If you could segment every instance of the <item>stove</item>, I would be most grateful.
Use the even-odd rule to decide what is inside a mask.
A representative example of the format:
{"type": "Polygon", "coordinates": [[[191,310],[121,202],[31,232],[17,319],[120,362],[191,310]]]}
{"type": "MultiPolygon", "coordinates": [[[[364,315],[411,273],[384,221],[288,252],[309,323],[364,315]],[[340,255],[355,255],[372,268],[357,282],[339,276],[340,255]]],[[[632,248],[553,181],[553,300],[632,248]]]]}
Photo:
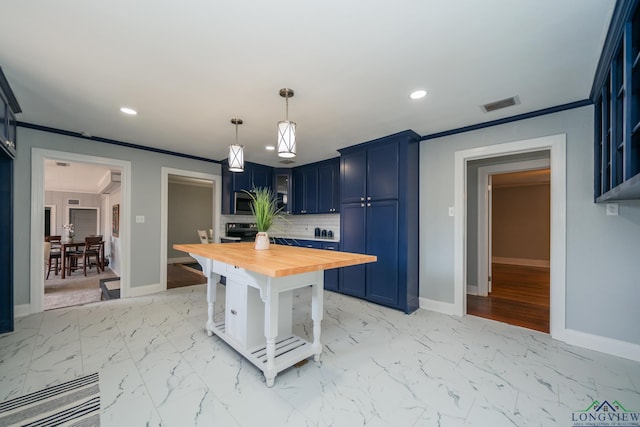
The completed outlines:
{"type": "Polygon", "coordinates": [[[227,223],[225,228],[226,232],[226,237],[236,238],[240,238],[240,241],[248,241],[253,242],[258,231],[257,227],[255,223],[227,223]]]}

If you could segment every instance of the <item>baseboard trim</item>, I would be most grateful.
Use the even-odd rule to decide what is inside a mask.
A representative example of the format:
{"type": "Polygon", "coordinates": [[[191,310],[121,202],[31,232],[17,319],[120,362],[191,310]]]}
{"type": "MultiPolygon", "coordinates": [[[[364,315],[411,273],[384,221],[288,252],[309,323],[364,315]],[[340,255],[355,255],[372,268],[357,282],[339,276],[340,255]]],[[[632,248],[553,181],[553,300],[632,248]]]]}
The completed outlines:
{"type": "Polygon", "coordinates": [[[455,305],[452,303],[448,303],[430,299],[421,297],[419,298],[420,304],[420,308],[449,315],[455,315],[455,305]]]}
{"type": "Polygon", "coordinates": [[[190,257],[179,257],[177,258],[168,258],[167,261],[168,264],[187,263],[193,263],[197,261],[194,258],[190,257]]]}
{"type": "Polygon", "coordinates": [[[476,295],[478,295],[478,286],[476,285],[467,285],[467,294],[476,295]]]}
{"type": "Polygon", "coordinates": [[[166,289],[159,283],[155,284],[152,284],[134,287],[129,287],[126,292],[124,298],[137,297],[148,295],[164,291],[166,289]]]}
{"type": "Polygon", "coordinates": [[[534,267],[550,267],[550,260],[530,259],[515,258],[499,257],[492,257],[492,263],[506,264],[513,265],[529,266],[534,267]]]}
{"type": "Polygon", "coordinates": [[[552,337],[568,344],[628,359],[633,361],[640,362],[640,345],[619,340],[570,329],[566,329],[559,334],[552,337]]]}
{"type": "Polygon", "coordinates": [[[30,304],[23,304],[19,305],[15,305],[14,308],[14,318],[17,318],[26,316],[30,314],[31,314],[31,308],[30,304]]]}

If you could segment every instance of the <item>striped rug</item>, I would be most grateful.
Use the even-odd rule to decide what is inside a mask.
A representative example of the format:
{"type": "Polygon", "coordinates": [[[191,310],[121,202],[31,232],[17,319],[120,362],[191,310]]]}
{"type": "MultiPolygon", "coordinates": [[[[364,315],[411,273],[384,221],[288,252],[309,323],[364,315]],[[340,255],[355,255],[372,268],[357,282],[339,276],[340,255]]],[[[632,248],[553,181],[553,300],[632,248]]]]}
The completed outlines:
{"type": "Polygon", "coordinates": [[[87,427],[100,425],[100,402],[98,373],[89,375],[4,402],[0,404],[0,426],[60,426],[87,427]]]}

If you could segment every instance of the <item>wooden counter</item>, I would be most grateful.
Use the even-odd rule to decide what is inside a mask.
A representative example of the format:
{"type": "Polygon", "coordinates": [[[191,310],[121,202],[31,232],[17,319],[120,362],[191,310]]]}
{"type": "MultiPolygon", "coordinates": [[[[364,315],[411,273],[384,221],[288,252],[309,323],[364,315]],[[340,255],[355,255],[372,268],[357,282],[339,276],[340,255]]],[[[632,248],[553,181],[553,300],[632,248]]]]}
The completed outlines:
{"type": "Polygon", "coordinates": [[[208,320],[205,327],[208,335],[217,335],[263,371],[267,386],[273,386],[277,373],[310,356],[318,362],[323,348],[320,342],[321,324],[323,313],[323,296],[324,270],[377,261],[376,256],[272,244],[268,250],[255,250],[253,242],[232,244],[175,244],[174,249],[187,252],[199,262],[207,279],[208,320]],[[292,334],[292,291],[307,286],[311,286],[311,315],[313,322],[313,343],[292,334]],[[227,276],[224,321],[214,322],[214,312],[217,284],[221,275],[227,276]]]}
{"type": "Polygon", "coordinates": [[[232,245],[226,244],[180,244],[174,245],[174,249],[198,255],[242,268],[271,277],[280,277],[308,272],[342,267],[372,262],[377,260],[376,256],[335,251],[271,244],[269,250],[255,250],[253,242],[244,242],[232,245]]]}

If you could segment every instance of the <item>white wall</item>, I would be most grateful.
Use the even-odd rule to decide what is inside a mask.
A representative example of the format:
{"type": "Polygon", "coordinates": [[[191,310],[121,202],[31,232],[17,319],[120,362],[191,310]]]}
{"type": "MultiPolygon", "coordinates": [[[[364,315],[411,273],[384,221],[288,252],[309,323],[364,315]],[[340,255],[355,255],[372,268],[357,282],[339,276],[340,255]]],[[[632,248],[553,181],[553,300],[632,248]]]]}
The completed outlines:
{"type": "Polygon", "coordinates": [[[45,205],[50,206],[55,206],[56,212],[56,220],[55,229],[50,230],[52,235],[59,235],[66,237],[66,231],[61,227],[68,222],[67,213],[67,208],[82,207],[101,208],[101,197],[99,194],[53,191],[45,191],[45,205]],[[78,205],[68,205],[67,202],[70,199],[80,200],[78,205]]]}
{"type": "Polygon", "coordinates": [[[640,297],[640,264],[637,257],[640,252],[640,201],[620,201],[620,216],[605,216],[605,205],[593,203],[593,106],[571,110],[422,142],[420,156],[420,203],[421,215],[420,246],[420,297],[446,303],[454,302],[454,218],[447,215],[448,207],[454,205],[454,153],[460,150],[564,133],[567,137],[567,213],[566,328],[640,345],[640,310],[636,307],[640,297]]]}
{"type": "MultiPolygon", "coordinates": [[[[220,165],[213,163],[98,142],[20,127],[18,127],[17,143],[17,154],[14,164],[15,191],[14,202],[14,236],[30,236],[31,196],[31,174],[32,148],[36,147],[50,150],[131,161],[131,206],[129,222],[130,226],[130,258],[131,263],[130,288],[148,285],[157,285],[160,281],[160,225],[161,171],[163,166],[184,170],[214,174],[220,174],[220,165]],[[136,216],[144,216],[144,223],[135,222],[136,216]]],[[[14,305],[30,304],[30,239],[15,238],[14,243],[14,305]]]]}

